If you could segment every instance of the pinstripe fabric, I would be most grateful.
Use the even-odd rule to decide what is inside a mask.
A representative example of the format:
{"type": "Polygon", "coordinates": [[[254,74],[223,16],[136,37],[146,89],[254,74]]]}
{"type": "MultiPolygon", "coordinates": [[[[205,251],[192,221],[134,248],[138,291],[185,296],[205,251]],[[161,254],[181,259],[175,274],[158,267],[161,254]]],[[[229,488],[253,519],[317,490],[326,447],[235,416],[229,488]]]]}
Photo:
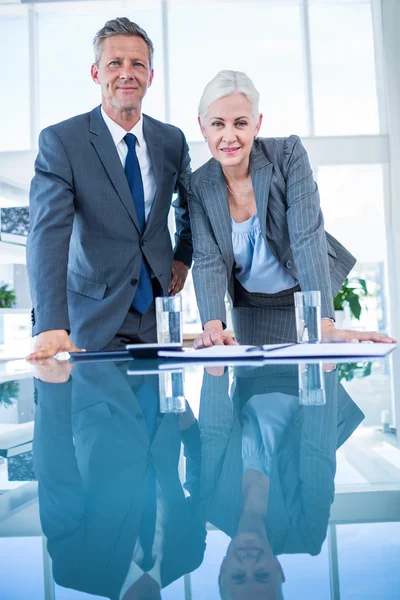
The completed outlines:
{"type": "MultiPolygon", "coordinates": [[[[320,290],[322,299],[322,316],[332,317],[334,312],[332,298],[338,291],[343,281],[355,263],[355,258],[336,240],[325,232],[317,185],[314,180],[307,154],[298,137],[293,135],[288,138],[261,138],[254,143],[250,157],[250,170],[262,233],[274,257],[299,283],[302,290],[320,290]]],[[[227,191],[220,163],[213,158],[190,176],[189,200],[194,248],[194,260],[193,277],[202,324],[214,318],[226,323],[224,296],[227,288],[230,301],[235,307],[235,295],[233,269],[234,262],[227,191]]]]}
{"type": "MultiPolygon", "coordinates": [[[[336,465],[336,449],[346,440],[365,417],[338,381],[335,372],[325,374],[326,405],[300,407],[296,415],[290,422],[273,458],[268,509],[266,520],[268,534],[274,553],[304,552],[318,554],[326,534],[330,510],[334,495],[334,480],[336,465]]],[[[229,393],[229,375],[227,371],[221,378],[204,373],[199,419],[202,441],[202,459],[201,492],[206,519],[232,537],[236,532],[241,506],[242,472],[240,410],[242,405],[255,394],[277,391],[296,395],[298,388],[297,365],[268,365],[258,368],[237,368],[233,395],[229,393]]]]}
{"type": "Polygon", "coordinates": [[[236,339],[241,344],[255,345],[290,342],[296,342],[297,338],[295,321],[294,292],[299,290],[299,286],[276,294],[259,294],[247,292],[236,280],[235,285],[235,305],[232,309],[232,318],[236,339]]]}

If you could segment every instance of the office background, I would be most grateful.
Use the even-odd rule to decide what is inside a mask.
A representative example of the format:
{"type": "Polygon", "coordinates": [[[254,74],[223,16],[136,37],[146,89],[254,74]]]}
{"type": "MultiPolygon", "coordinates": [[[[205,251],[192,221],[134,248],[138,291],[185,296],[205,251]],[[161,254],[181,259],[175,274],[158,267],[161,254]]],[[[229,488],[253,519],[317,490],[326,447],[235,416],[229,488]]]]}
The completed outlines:
{"type": "MultiPolygon", "coordinates": [[[[93,60],[91,41],[96,31],[110,18],[125,15],[145,28],[155,44],[155,80],[142,104],[145,113],[183,128],[189,143],[194,169],[211,156],[197,126],[197,105],[203,88],[219,69],[228,68],[246,71],[260,91],[264,119],[261,136],[300,135],[308,151],[320,191],[327,229],[359,258],[353,276],[367,279],[370,296],[365,300],[361,320],[353,326],[388,331],[400,338],[399,296],[400,266],[399,262],[400,214],[396,199],[400,185],[399,159],[400,149],[400,72],[395,58],[400,55],[400,43],[397,34],[400,17],[400,3],[396,0],[187,0],[40,1],[0,0],[0,52],[3,57],[0,102],[0,206],[1,212],[0,279],[16,289],[20,318],[14,321],[14,329],[29,327],[27,311],[30,306],[25,264],[25,241],[28,229],[28,193],[39,132],[43,127],[88,110],[100,103],[100,91],[90,78],[90,66],[93,60]]],[[[185,332],[196,333],[200,327],[191,278],[184,291],[185,332]]]]}

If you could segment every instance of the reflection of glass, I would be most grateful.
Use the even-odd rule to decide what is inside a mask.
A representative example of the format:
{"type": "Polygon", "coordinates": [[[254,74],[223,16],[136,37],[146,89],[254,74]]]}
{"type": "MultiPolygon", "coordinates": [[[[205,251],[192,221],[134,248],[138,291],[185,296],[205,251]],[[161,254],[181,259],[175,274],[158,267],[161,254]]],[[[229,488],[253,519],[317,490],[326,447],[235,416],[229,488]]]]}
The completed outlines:
{"type": "Polygon", "coordinates": [[[299,363],[298,367],[299,387],[299,401],[300,405],[322,405],[326,404],[325,386],[323,368],[323,362],[317,363],[299,363]]]}
{"type": "Polygon", "coordinates": [[[294,294],[295,308],[297,339],[298,343],[317,343],[321,342],[321,296],[320,291],[309,291],[305,292],[297,292],[294,294]]]}
{"type": "Polygon", "coordinates": [[[182,345],[183,340],[182,323],[182,300],[180,296],[165,297],[157,297],[156,302],[157,337],[158,344],[178,344],[182,345]]]}
{"type": "Polygon", "coordinates": [[[174,413],[181,413],[186,411],[186,402],[184,394],[183,371],[182,369],[160,372],[159,379],[160,407],[160,412],[165,414],[174,413]]]}

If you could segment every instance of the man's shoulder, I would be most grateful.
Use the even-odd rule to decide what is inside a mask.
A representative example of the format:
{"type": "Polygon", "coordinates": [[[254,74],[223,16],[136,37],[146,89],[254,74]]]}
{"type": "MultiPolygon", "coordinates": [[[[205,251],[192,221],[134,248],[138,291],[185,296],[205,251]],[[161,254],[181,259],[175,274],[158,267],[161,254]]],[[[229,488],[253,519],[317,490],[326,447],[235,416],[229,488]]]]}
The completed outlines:
{"type": "Polygon", "coordinates": [[[175,139],[182,139],[183,134],[181,130],[177,127],[171,124],[165,123],[161,121],[149,116],[150,115],[143,114],[144,121],[145,125],[151,126],[151,128],[166,137],[166,139],[170,138],[175,139]]]}
{"type": "Polygon", "coordinates": [[[78,115],[72,117],[57,123],[48,126],[42,131],[51,130],[57,134],[61,134],[64,132],[70,132],[76,130],[82,131],[84,127],[89,128],[90,116],[93,111],[92,111],[78,115]]]}

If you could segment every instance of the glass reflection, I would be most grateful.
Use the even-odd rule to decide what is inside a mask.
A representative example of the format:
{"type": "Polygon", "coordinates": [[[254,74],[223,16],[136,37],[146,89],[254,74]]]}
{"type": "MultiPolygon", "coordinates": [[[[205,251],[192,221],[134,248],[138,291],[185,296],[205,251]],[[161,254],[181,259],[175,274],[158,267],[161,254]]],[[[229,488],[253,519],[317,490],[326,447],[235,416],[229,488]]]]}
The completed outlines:
{"type": "Polygon", "coordinates": [[[160,411],[161,374],[155,361],[140,370],[127,361],[70,365],[52,360],[37,367],[34,463],[39,483],[40,516],[52,560],[54,580],[64,587],[119,600],[160,598],[163,587],[200,567],[205,554],[207,522],[232,538],[219,570],[218,586],[222,599],[251,598],[282,599],[285,577],[279,558],[281,554],[319,554],[326,535],[333,498],[337,451],[365,417],[341,385],[334,365],[312,365],[318,368],[318,388],[324,392],[325,404],[300,403],[300,389],[305,393],[315,388],[315,376],[300,381],[298,364],[229,369],[225,367],[206,368],[202,380],[199,417],[197,421],[187,400],[184,413],[160,411]],[[186,460],[184,469],[180,458],[182,444],[186,460]]]}

